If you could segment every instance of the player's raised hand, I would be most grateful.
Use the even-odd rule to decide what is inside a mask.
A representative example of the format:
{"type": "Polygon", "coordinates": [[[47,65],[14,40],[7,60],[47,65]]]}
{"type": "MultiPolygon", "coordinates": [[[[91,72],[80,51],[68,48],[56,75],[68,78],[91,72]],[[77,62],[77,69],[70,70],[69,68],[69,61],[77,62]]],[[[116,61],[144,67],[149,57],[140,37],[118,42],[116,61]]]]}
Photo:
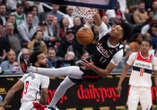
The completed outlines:
{"type": "Polygon", "coordinates": [[[98,26],[100,26],[102,22],[102,20],[99,14],[96,14],[93,16],[95,24],[98,26]]]}
{"type": "Polygon", "coordinates": [[[87,69],[92,69],[94,65],[92,60],[89,58],[90,59],[82,60],[84,62],[80,63],[87,69]]]}

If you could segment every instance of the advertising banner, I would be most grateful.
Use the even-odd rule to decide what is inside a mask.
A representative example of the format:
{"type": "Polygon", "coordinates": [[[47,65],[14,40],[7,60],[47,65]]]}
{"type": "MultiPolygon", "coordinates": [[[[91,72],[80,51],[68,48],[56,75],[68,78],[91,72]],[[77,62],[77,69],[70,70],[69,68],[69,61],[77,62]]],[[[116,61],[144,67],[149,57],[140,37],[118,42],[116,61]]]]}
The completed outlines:
{"type": "MultiPolygon", "coordinates": [[[[128,90],[128,76],[125,80],[123,84],[123,89],[121,95],[118,92],[116,87],[119,80],[119,75],[113,75],[100,80],[99,80],[95,82],[90,82],[84,81],[81,83],[69,89],[67,92],[61,99],[57,105],[61,110],[124,110],[125,108],[127,98],[128,90]]],[[[7,92],[10,88],[13,85],[18,81],[20,77],[1,77],[0,84],[0,102],[3,100],[7,92]]],[[[48,95],[48,100],[49,104],[51,100],[52,99],[56,89],[63,79],[64,78],[51,78],[48,95]]],[[[7,105],[7,109],[5,110],[18,110],[20,106],[20,103],[21,91],[17,93],[16,93],[11,102],[7,105]]],[[[155,98],[157,95],[157,90],[153,85],[152,89],[152,93],[153,101],[154,105],[153,108],[156,108],[156,102],[155,98]]]]}

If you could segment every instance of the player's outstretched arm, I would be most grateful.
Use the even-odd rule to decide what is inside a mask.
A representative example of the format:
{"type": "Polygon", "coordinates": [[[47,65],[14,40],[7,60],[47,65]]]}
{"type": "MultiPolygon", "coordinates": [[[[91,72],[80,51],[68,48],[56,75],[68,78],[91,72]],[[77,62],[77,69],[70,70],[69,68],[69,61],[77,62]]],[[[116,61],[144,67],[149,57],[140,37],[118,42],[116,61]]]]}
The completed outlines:
{"type": "Polygon", "coordinates": [[[102,24],[102,20],[99,14],[95,14],[94,16],[94,20],[96,25],[99,26],[102,24]]]}
{"type": "Polygon", "coordinates": [[[119,81],[118,84],[117,88],[119,92],[120,93],[122,89],[122,84],[127,74],[128,70],[130,67],[130,65],[126,64],[123,70],[119,81]]]}
{"type": "Polygon", "coordinates": [[[92,61],[83,60],[82,65],[83,65],[87,68],[94,71],[101,76],[104,77],[107,75],[109,75],[111,71],[115,68],[115,65],[113,63],[109,63],[107,67],[104,69],[98,67],[94,65],[92,61]]]}
{"type": "Polygon", "coordinates": [[[1,103],[1,107],[2,109],[3,110],[10,101],[16,92],[23,88],[24,85],[22,81],[20,79],[8,92],[4,99],[5,100],[1,103]]]}

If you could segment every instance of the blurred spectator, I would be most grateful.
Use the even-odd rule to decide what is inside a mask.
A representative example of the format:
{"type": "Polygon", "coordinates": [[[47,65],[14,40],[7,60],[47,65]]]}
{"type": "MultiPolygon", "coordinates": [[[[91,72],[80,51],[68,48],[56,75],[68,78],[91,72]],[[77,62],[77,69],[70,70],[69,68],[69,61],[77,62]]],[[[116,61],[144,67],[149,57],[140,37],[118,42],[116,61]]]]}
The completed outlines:
{"type": "Polygon", "coordinates": [[[10,11],[15,11],[16,9],[17,2],[21,1],[19,0],[7,0],[7,4],[6,4],[8,9],[12,10],[10,11]]]}
{"type": "Polygon", "coordinates": [[[44,33],[44,38],[43,38],[48,47],[50,47],[54,46],[56,41],[59,40],[59,32],[58,28],[59,30],[58,23],[56,23],[57,21],[57,17],[50,14],[48,14],[46,18],[46,27],[44,33]]]}
{"type": "Polygon", "coordinates": [[[96,42],[99,38],[99,29],[97,25],[93,25],[91,28],[94,34],[94,40],[96,40],[96,42]]]}
{"type": "Polygon", "coordinates": [[[58,12],[58,11],[60,7],[59,5],[53,4],[52,5],[52,11],[51,11],[47,13],[55,16],[58,18],[58,23],[60,23],[62,19],[63,16],[59,13],[58,12]]]}
{"type": "Polygon", "coordinates": [[[8,16],[7,23],[11,23],[15,26],[13,27],[16,28],[16,19],[15,15],[11,14],[8,16]]]}
{"type": "Polygon", "coordinates": [[[73,25],[73,18],[75,17],[72,16],[74,8],[73,6],[67,6],[66,10],[67,14],[67,16],[64,16],[68,18],[69,24],[69,28],[73,27],[74,23],[73,25]]]}
{"type": "Polygon", "coordinates": [[[72,15],[73,13],[74,7],[72,6],[67,6],[66,9],[66,14],[62,13],[63,16],[68,19],[69,23],[69,24],[68,28],[72,28],[74,26],[73,22],[74,16],[72,15]]]}
{"type": "Polygon", "coordinates": [[[86,59],[90,58],[90,56],[89,52],[85,50],[81,55],[80,59],[78,59],[75,63],[75,65],[81,66],[82,64],[81,65],[82,60],[88,60],[86,59]]]}
{"type": "Polygon", "coordinates": [[[111,31],[111,25],[109,24],[109,20],[108,16],[104,15],[102,18],[102,21],[107,25],[108,31],[111,31]]]}
{"type": "Polygon", "coordinates": [[[120,9],[120,5],[118,1],[116,4],[115,12],[116,16],[116,18],[121,19],[123,18],[123,15],[121,14],[123,14],[120,9]]]}
{"type": "Polygon", "coordinates": [[[0,39],[4,33],[3,22],[1,18],[0,21],[0,39]]]}
{"type": "Polygon", "coordinates": [[[133,52],[135,52],[139,51],[141,43],[143,39],[143,38],[142,34],[138,33],[135,33],[130,40],[129,47],[133,52]]]}
{"type": "Polygon", "coordinates": [[[12,49],[11,49],[8,51],[7,60],[2,62],[1,64],[2,70],[4,73],[5,74],[11,73],[15,73],[19,72],[18,63],[16,61],[16,54],[14,50],[12,49]]]}
{"type": "Polygon", "coordinates": [[[115,18],[116,17],[116,13],[114,9],[107,9],[106,11],[106,15],[110,18],[109,19],[115,18]]]}
{"type": "Polygon", "coordinates": [[[61,38],[64,38],[65,36],[66,31],[69,26],[69,23],[68,18],[64,18],[61,20],[60,33],[61,34],[59,34],[61,38]]]}
{"type": "Polygon", "coordinates": [[[33,2],[31,1],[24,0],[23,4],[24,10],[25,15],[26,14],[30,13],[30,9],[33,5],[33,2]]]}
{"type": "Polygon", "coordinates": [[[157,1],[154,1],[152,6],[153,8],[154,14],[154,18],[156,18],[157,20],[157,1]]]}
{"type": "Polygon", "coordinates": [[[34,1],[34,5],[38,7],[39,14],[40,13],[44,13],[48,11],[48,10],[52,10],[52,8],[49,4],[42,2],[34,1]]]}
{"type": "Polygon", "coordinates": [[[38,13],[38,8],[35,6],[29,7],[32,9],[30,9],[33,16],[33,20],[32,25],[34,26],[38,26],[39,22],[38,13]]]}
{"type": "Polygon", "coordinates": [[[2,61],[6,58],[7,52],[8,50],[9,52],[10,46],[8,40],[5,36],[4,38],[5,34],[5,29],[4,29],[2,24],[2,20],[0,18],[0,63],[2,61]]]}
{"type": "Polygon", "coordinates": [[[31,51],[27,48],[22,48],[21,51],[24,55],[24,59],[26,59],[28,61],[30,57],[31,53],[31,51]]]}
{"type": "Polygon", "coordinates": [[[33,36],[37,29],[37,28],[35,25],[34,27],[32,23],[33,21],[33,15],[30,13],[28,13],[26,17],[26,21],[21,24],[17,27],[19,33],[23,41],[22,43],[24,47],[25,45],[26,47],[27,43],[28,43],[32,40],[32,36],[33,36]]]}
{"type": "Polygon", "coordinates": [[[0,4],[0,19],[2,20],[3,26],[6,24],[6,21],[7,17],[6,13],[7,9],[6,11],[6,5],[4,4],[0,4]]]}
{"type": "Polygon", "coordinates": [[[58,58],[56,56],[56,50],[52,47],[51,46],[48,50],[48,55],[47,53],[48,57],[47,55],[48,63],[49,67],[56,67],[56,62],[57,64],[58,58]]]}
{"type": "Polygon", "coordinates": [[[146,33],[143,35],[143,39],[145,39],[151,41],[151,37],[150,33],[146,33]]]}
{"type": "Polygon", "coordinates": [[[60,41],[61,39],[59,35],[59,28],[58,19],[55,15],[53,18],[53,27],[54,35],[57,39],[57,41],[60,41]]]}
{"type": "Polygon", "coordinates": [[[65,55],[64,61],[65,60],[63,65],[64,67],[69,66],[75,65],[75,53],[72,51],[68,51],[65,55]]]}
{"type": "Polygon", "coordinates": [[[49,37],[53,37],[54,32],[53,31],[53,20],[54,16],[50,14],[48,14],[46,18],[46,24],[48,29],[48,33],[49,37]]]}
{"type": "Polygon", "coordinates": [[[137,8],[133,14],[133,18],[135,23],[138,24],[142,24],[146,22],[148,18],[148,15],[146,10],[145,9],[145,3],[140,3],[138,8],[137,8]]]}
{"type": "Polygon", "coordinates": [[[66,34],[61,43],[57,50],[57,56],[64,58],[66,52],[69,51],[73,51],[73,45],[74,41],[73,43],[74,37],[74,33],[72,29],[67,29],[67,30],[66,34]]]}
{"type": "Polygon", "coordinates": [[[15,27],[16,27],[22,24],[25,20],[24,7],[25,6],[21,3],[17,3],[16,7],[16,11],[11,14],[15,15],[16,19],[16,23],[15,27]]]}
{"type": "Polygon", "coordinates": [[[74,17],[74,22],[73,20],[74,26],[72,28],[75,33],[76,33],[78,29],[84,25],[85,24],[82,24],[80,17],[74,17]]]}
{"type": "Polygon", "coordinates": [[[153,25],[150,30],[151,37],[153,49],[156,49],[157,47],[157,26],[155,25],[153,25]]]}
{"type": "Polygon", "coordinates": [[[20,39],[19,38],[18,34],[15,33],[13,24],[11,23],[7,23],[6,25],[5,32],[5,36],[2,37],[4,37],[8,40],[10,47],[14,50],[16,54],[20,51],[21,47],[20,39]]]}
{"type": "Polygon", "coordinates": [[[147,23],[151,25],[152,25],[153,21],[152,21],[154,17],[154,11],[153,10],[149,10],[148,13],[148,18],[147,23]]]}
{"type": "Polygon", "coordinates": [[[47,47],[44,41],[43,40],[43,32],[39,30],[34,34],[33,39],[32,41],[28,43],[28,47],[31,51],[32,52],[36,50],[39,50],[45,53],[46,55],[47,53],[47,47]]]}
{"type": "Polygon", "coordinates": [[[75,53],[72,51],[68,51],[65,55],[65,60],[68,61],[76,59],[75,58],[75,53]]]}

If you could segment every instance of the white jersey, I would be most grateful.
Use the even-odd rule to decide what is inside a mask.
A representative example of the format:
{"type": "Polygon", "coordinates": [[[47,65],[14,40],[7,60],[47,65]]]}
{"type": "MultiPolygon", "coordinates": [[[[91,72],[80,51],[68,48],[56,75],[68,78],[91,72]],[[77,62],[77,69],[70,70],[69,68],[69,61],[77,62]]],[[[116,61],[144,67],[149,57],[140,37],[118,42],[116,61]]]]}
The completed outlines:
{"type": "Polygon", "coordinates": [[[130,78],[129,83],[131,86],[142,87],[150,87],[152,86],[152,82],[151,78],[153,71],[153,70],[157,70],[157,59],[151,54],[146,58],[143,57],[139,51],[138,53],[134,53],[130,55],[128,60],[127,63],[128,64],[133,66],[132,72],[130,78]]]}
{"type": "Polygon", "coordinates": [[[48,88],[49,84],[49,77],[45,76],[35,73],[28,73],[30,74],[25,74],[20,80],[24,83],[24,87],[21,100],[21,103],[26,103],[24,102],[32,101],[39,102],[40,98],[40,89],[43,88],[48,88]]]}

